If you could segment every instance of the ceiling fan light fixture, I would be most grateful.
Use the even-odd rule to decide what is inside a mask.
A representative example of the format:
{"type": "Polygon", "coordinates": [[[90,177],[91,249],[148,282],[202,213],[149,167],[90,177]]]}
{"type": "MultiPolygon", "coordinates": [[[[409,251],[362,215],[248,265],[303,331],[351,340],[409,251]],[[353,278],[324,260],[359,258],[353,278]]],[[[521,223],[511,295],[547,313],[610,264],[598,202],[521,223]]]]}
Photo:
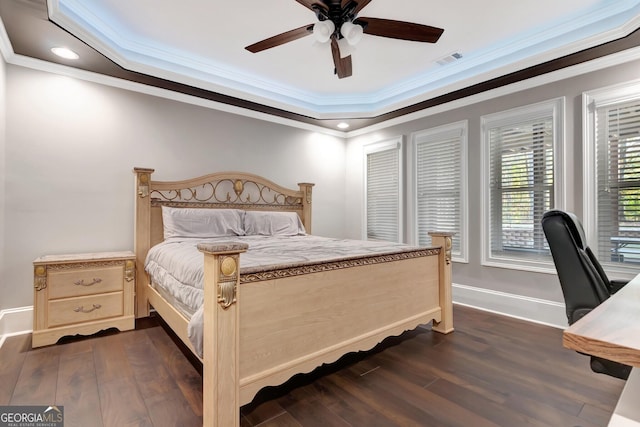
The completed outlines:
{"type": "Polygon", "coordinates": [[[313,28],[313,34],[316,40],[321,43],[324,43],[328,41],[335,30],[335,24],[330,20],[323,20],[325,21],[320,21],[315,24],[313,28]]]}
{"type": "Polygon", "coordinates": [[[362,38],[363,34],[363,27],[348,21],[343,23],[340,29],[340,32],[345,39],[346,39],[349,44],[353,46],[359,43],[362,38]]]}

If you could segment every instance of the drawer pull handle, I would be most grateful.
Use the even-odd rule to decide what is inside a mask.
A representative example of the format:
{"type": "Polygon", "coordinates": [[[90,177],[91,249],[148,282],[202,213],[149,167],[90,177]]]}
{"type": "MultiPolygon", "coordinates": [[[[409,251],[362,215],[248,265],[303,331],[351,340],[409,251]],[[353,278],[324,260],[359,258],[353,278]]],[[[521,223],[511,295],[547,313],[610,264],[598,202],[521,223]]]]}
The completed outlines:
{"type": "Polygon", "coordinates": [[[88,283],[85,283],[83,279],[78,281],[74,282],[75,285],[80,286],[88,287],[102,282],[102,279],[98,278],[94,278],[92,282],[88,283]]]}
{"type": "Polygon", "coordinates": [[[93,311],[101,308],[101,305],[99,304],[93,304],[92,308],[85,310],[83,306],[78,307],[74,309],[75,312],[82,313],[89,313],[93,311]]]}

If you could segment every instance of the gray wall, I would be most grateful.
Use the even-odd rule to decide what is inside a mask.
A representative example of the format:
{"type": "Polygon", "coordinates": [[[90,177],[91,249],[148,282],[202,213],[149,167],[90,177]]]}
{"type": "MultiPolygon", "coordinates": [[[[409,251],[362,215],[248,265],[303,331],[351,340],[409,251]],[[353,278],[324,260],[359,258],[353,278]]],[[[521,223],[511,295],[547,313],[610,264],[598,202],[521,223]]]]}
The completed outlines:
{"type": "Polygon", "coordinates": [[[4,208],[6,249],[1,258],[5,266],[0,282],[0,308],[32,306],[32,260],[44,254],[71,253],[133,249],[133,167],[138,166],[155,168],[154,180],[184,179],[216,171],[233,170],[256,173],[284,186],[297,188],[297,182],[314,182],[313,232],[328,236],[343,236],[345,165],[345,143],[343,139],[197,106],[13,65],[7,65],[6,121],[6,170],[0,176],[5,184],[4,208]]]}
{"type": "Polygon", "coordinates": [[[346,205],[347,216],[346,221],[347,237],[360,238],[363,218],[363,172],[362,145],[404,134],[408,143],[410,133],[467,119],[469,126],[468,151],[469,209],[469,264],[455,263],[453,267],[453,282],[458,284],[557,302],[563,301],[557,277],[553,274],[548,274],[481,266],[481,237],[480,233],[481,191],[481,133],[480,116],[563,96],[566,96],[566,132],[565,136],[566,208],[582,216],[582,92],[640,78],[640,60],[566,79],[439,113],[350,139],[347,148],[347,193],[356,197],[348,199],[346,205]]]}

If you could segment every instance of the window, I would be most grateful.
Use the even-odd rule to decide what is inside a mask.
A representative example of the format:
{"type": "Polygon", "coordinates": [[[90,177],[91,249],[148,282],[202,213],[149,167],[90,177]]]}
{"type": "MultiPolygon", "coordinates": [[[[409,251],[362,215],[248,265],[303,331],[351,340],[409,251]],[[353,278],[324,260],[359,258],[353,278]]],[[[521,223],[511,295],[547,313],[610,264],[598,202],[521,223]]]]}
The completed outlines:
{"type": "Polygon", "coordinates": [[[452,256],[455,261],[468,262],[467,237],[467,217],[466,213],[467,203],[467,122],[464,121],[415,133],[411,137],[410,168],[410,187],[411,243],[424,246],[432,244],[428,231],[447,231],[455,233],[452,242],[452,256]]]}
{"type": "Polygon", "coordinates": [[[640,264],[640,84],[636,82],[584,94],[585,122],[585,144],[584,149],[586,170],[585,177],[585,193],[591,195],[585,199],[585,226],[590,245],[603,265],[615,271],[636,270],[640,264]]]}
{"type": "Polygon", "coordinates": [[[402,137],[364,146],[365,162],[365,228],[364,235],[366,239],[402,242],[403,229],[402,224],[402,168],[401,159],[402,137]]]}
{"type": "Polygon", "coordinates": [[[483,264],[543,271],[551,271],[553,264],[540,221],[544,212],[558,206],[561,198],[560,167],[562,154],[564,98],[554,100],[517,109],[485,116],[482,120],[484,166],[483,171],[483,201],[484,227],[483,264]]]}

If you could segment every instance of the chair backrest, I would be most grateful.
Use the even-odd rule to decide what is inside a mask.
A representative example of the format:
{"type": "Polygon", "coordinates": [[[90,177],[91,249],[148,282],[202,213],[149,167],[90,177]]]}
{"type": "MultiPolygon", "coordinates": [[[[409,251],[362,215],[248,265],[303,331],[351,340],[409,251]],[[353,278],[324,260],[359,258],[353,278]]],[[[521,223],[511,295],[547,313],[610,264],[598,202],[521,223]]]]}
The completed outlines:
{"type": "Polygon", "coordinates": [[[570,325],[604,301],[610,296],[610,283],[603,269],[587,244],[582,224],[574,214],[557,210],[552,210],[544,213],[542,220],[542,226],[551,251],[560,282],[565,301],[567,317],[570,325]]]}

